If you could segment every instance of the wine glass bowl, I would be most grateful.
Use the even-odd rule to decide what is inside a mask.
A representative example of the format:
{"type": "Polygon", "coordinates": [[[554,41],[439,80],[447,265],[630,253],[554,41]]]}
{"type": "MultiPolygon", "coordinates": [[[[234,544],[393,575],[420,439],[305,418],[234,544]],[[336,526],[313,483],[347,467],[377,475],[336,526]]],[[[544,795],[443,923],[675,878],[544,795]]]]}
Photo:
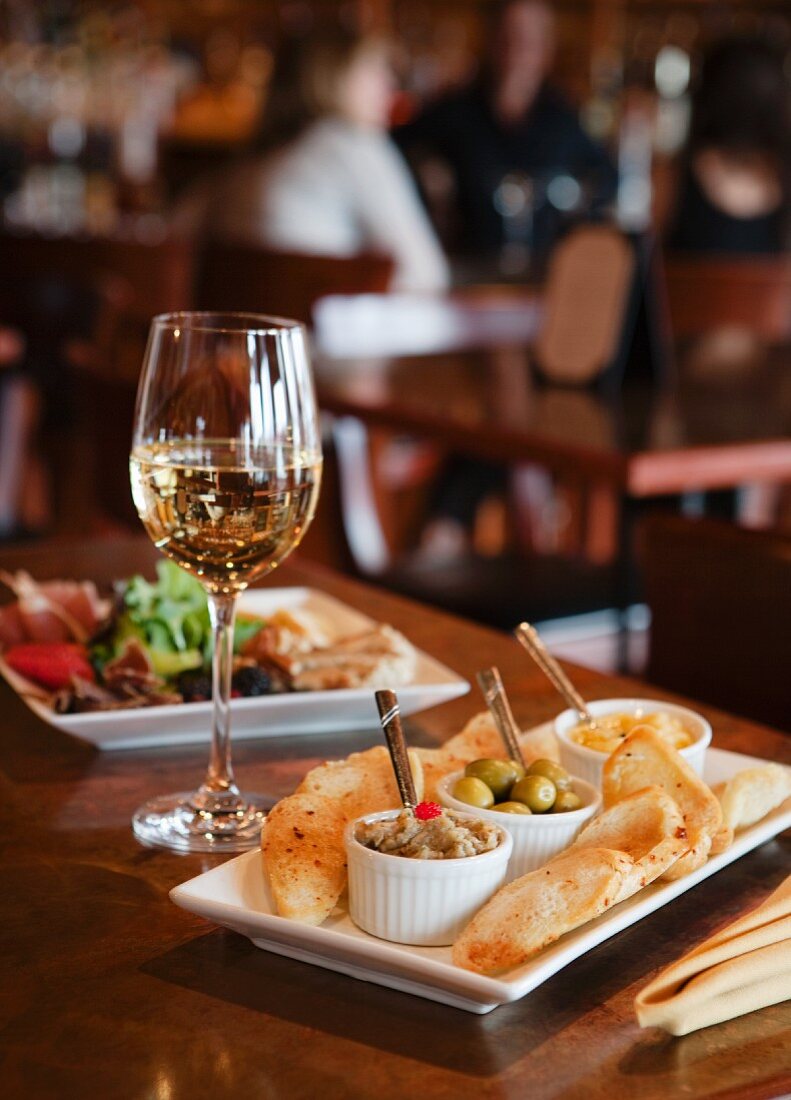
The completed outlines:
{"type": "Polygon", "coordinates": [[[145,843],[191,851],[242,850],[255,844],[263,820],[265,799],[241,793],[234,780],[230,751],[230,685],[233,655],[233,625],[237,595],[252,581],[272,570],[298,545],[314,514],[321,478],[321,453],[318,420],[305,331],[298,323],[250,314],[175,313],[156,317],[152,322],[138,394],[130,467],[133,499],[141,519],[155,546],[200,580],[207,593],[214,642],[212,676],[214,709],[211,757],[207,777],[197,792],[157,798],[141,807],[133,818],[134,833],[145,843]]]}

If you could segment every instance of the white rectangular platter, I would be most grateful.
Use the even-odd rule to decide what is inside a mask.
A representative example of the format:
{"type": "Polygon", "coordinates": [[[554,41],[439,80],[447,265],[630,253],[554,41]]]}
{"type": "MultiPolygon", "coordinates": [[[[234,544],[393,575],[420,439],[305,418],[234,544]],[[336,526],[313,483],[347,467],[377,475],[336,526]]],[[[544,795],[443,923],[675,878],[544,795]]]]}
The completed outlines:
{"type": "MultiPolygon", "coordinates": [[[[268,951],[482,1015],[500,1005],[522,998],[575,959],[667,903],[791,825],[791,799],[766,818],[739,833],[730,848],[709,860],[702,868],[675,882],[655,883],[583,927],[568,934],[520,968],[496,979],[478,975],[451,964],[451,948],[412,947],[380,940],[355,927],[343,906],[320,927],[305,926],[277,916],[266,882],[259,850],[244,854],[173,889],[170,895],[175,904],[249,937],[254,944],[268,951]]],[[[716,749],[708,749],[704,778],[713,785],[748,767],[766,764],[765,760],[716,749]]]]}
{"type": "MultiPolygon", "coordinates": [[[[0,660],[0,672],[41,719],[67,733],[88,741],[105,750],[174,745],[191,742],[209,742],[212,704],[200,702],[60,716],[42,701],[25,694],[25,682],[0,660]]],[[[324,691],[285,693],[231,700],[233,740],[358,730],[378,727],[378,717],[372,689],[341,689],[324,691]]],[[[368,616],[317,590],[301,587],[248,590],[240,599],[241,610],[264,616],[280,609],[307,611],[318,622],[330,639],[363,631],[374,624],[368,616]]],[[[402,714],[410,715],[469,692],[469,683],[432,657],[418,650],[414,680],[409,684],[397,687],[402,714]]]]}

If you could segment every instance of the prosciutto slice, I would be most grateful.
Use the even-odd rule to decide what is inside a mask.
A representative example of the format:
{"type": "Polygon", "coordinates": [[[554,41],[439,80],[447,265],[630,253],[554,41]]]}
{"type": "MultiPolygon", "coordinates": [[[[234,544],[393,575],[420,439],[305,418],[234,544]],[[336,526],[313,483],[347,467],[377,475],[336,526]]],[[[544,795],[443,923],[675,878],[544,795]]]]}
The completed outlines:
{"type": "Polygon", "coordinates": [[[0,647],[29,642],[47,643],[52,642],[87,641],[110,611],[110,602],[99,597],[95,584],[89,581],[82,582],[58,580],[38,583],[23,570],[13,575],[0,571],[0,580],[15,593],[18,602],[0,608],[0,647]]]}

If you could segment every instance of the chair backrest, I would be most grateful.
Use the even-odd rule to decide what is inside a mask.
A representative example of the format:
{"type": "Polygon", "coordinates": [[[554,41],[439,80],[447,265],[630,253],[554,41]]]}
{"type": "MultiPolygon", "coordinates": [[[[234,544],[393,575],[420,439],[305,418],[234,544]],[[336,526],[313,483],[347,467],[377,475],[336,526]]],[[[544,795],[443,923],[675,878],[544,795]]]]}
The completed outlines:
{"type": "Polygon", "coordinates": [[[622,233],[610,226],[586,225],[575,229],[558,244],[551,256],[543,301],[544,321],[535,345],[535,355],[542,372],[554,382],[582,384],[592,381],[607,368],[616,357],[622,336],[635,270],[634,248],[622,233]]]}
{"type": "Polygon", "coordinates": [[[23,335],[25,343],[24,358],[27,371],[35,376],[39,383],[63,388],[63,380],[60,376],[65,364],[65,346],[72,340],[95,340],[98,332],[111,321],[116,329],[132,298],[131,288],[124,280],[111,276],[92,275],[88,272],[65,276],[49,269],[35,274],[10,268],[0,269],[0,322],[11,326],[23,335]]]}
{"type": "Polygon", "coordinates": [[[693,337],[724,328],[741,328],[770,341],[781,341],[791,337],[791,261],[785,259],[759,258],[716,258],[669,254],[665,259],[664,268],[667,305],[673,334],[677,338],[693,337]]]}
{"type": "Polygon", "coordinates": [[[59,279],[66,283],[84,282],[111,275],[124,280],[132,291],[127,310],[135,320],[147,324],[153,314],[190,308],[192,295],[194,252],[193,245],[186,239],[170,237],[152,242],[116,237],[45,237],[34,234],[0,233],[0,270],[13,272],[26,277],[59,279]]]}
{"type": "Polygon", "coordinates": [[[791,678],[788,671],[791,654],[791,536],[740,528],[723,522],[656,515],[645,521],[640,538],[646,598],[652,613],[649,662],[646,676],[652,683],[791,732],[791,678]]]}
{"type": "Polygon", "coordinates": [[[314,304],[325,295],[382,292],[388,289],[394,266],[390,257],[371,254],[341,257],[272,251],[253,245],[207,242],[200,257],[195,296],[198,308],[210,310],[242,310],[287,317],[311,324],[314,304]]]}

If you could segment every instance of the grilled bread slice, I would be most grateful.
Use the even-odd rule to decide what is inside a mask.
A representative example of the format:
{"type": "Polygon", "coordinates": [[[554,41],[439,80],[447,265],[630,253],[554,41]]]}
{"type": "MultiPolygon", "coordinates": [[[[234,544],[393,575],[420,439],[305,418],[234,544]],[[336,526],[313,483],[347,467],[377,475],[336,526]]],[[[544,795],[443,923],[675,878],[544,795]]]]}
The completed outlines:
{"type": "Polygon", "coordinates": [[[712,856],[724,851],[733,843],[734,835],[734,830],[724,823],[711,840],[711,845],[709,855],[712,856]]]}
{"type": "Polygon", "coordinates": [[[676,802],[683,815],[687,836],[687,851],[661,876],[668,880],[679,878],[703,865],[708,857],[713,839],[722,827],[722,812],[718,801],[710,789],[677,751],[653,730],[646,726],[637,726],[604,763],[602,785],[605,808],[650,785],[660,785],[676,802]]]}
{"type": "Polygon", "coordinates": [[[587,824],[567,851],[573,851],[585,848],[604,848],[622,851],[634,861],[634,866],[624,881],[622,890],[616,901],[623,900],[662,875],[686,852],[688,845],[684,818],[676,802],[661,786],[651,786],[628,796],[610,807],[587,824]]]}
{"type": "Polygon", "coordinates": [[[520,965],[561,936],[601,914],[615,903],[634,867],[634,861],[623,852],[602,848],[587,848],[565,853],[547,865],[516,880],[503,888],[479,911],[454,944],[452,957],[455,964],[478,973],[495,974],[520,965]]]}
{"type": "MultiPolygon", "coordinates": [[[[472,718],[460,732],[443,744],[442,751],[467,762],[483,758],[505,758],[506,751],[489,710],[480,712],[472,718]]],[[[554,734],[539,727],[538,729],[520,733],[519,738],[520,746],[527,763],[539,758],[559,759],[559,750],[554,734]]]]}
{"type": "MultiPolygon", "coordinates": [[[[344,760],[327,762],[311,770],[305,777],[294,794],[280,801],[266,817],[261,838],[265,871],[279,915],[314,926],[321,924],[334,908],[346,885],[346,862],[344,835],[346,825],[357,817],[400,807],[401,803],[388,752],[382,745],[353,755],[344,760]]],[[[422,798],[423,782],[419,757],[410,749],[410,759],[418,798],[422,798]]]]}
{"type": "Polygon", "coordinates": [[[320,925],[333,909],[346,885],[346,867],[343,836],[346,823],[344,815],[337,812],[337,805],[325,798],[308,793],[292,795],[280,801],[267,816],[262,833],[262,849],[264,856],[264,867],[279,916],[312,925],[320,925]]]}
{"type": "Polygon", "coordinates": [[[791,796],[791,769],[774,763],[743,770],[726,782],[714,788],[714,792],[721,805],[724,826],[733,830],[746,827],[760,820],[791,796]]]}

